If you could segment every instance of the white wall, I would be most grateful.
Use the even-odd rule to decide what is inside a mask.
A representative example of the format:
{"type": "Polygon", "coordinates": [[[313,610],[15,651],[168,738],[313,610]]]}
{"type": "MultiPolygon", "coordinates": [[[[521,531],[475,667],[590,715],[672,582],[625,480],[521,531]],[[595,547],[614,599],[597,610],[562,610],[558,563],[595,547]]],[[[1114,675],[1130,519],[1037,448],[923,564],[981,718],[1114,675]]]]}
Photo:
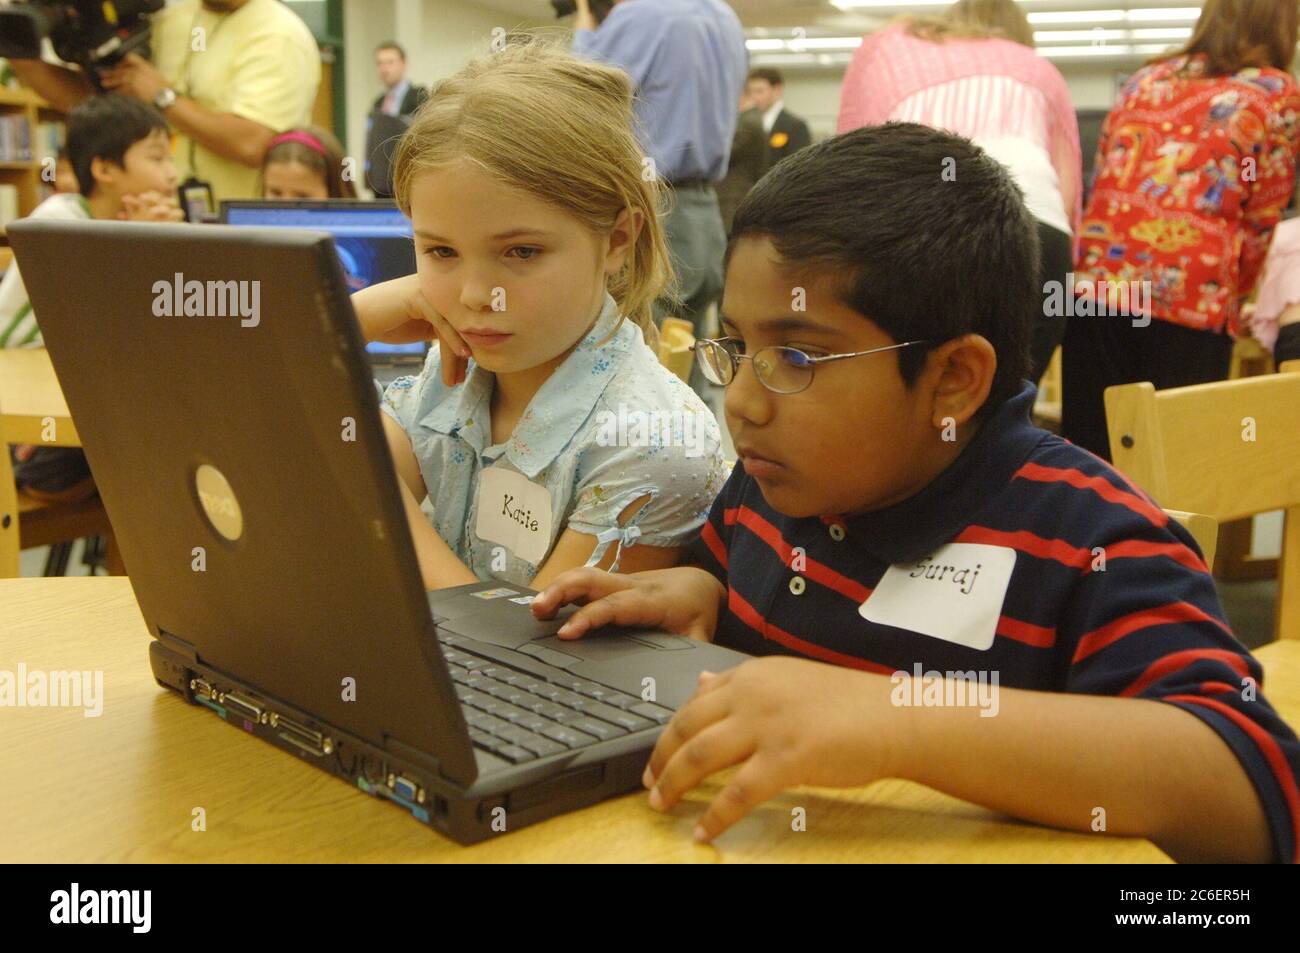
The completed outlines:
{"type": "Polygon", "coordinates": [[[1061,69],[1070,89],[1071,96],[1076,108],[1087,108],[1110,109],[1114,104],[1118,91],[1117,75],[1130,75],[1138,66],[1130,66],[1121,70],[1113,66],[1099,66],[1095,64],[1062,64],[1061,69]]]}
{"type": "Polygon", "coordinates": [[[363,152],[365,133],[365,117],[373,100],[381,91],[373,61],[373,50],[377,44],[393,37],[395,25],[394,0],[344,0],[345,81],[344,79],[345,113],[347,118],[346,143],[349,153],[359,157],[363,152]]]}

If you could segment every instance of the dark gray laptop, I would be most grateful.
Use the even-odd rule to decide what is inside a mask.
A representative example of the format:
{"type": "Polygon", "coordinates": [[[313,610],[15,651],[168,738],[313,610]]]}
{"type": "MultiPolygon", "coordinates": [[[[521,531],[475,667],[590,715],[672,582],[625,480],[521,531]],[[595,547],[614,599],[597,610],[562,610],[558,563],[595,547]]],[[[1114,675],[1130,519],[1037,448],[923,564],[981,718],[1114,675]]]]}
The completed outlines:
{"type": "Polygon", "coordinates": [[[692,694],[699,671],[731,668],[746,656],[662,632],[617,630],[563,643],[552,635],[561,621],[538,623],[531,615],[526,587],[490,582],[427,594],[422,585],[347,287],[330,237],[299,230],[91,222],[22,221],[8,229],[41,328],[118,540],[137,599],[153,636],[149,656],[157,682],[248,732],[403,808],[465,844],[637,788],[648,751],[672,712],[692,694]]]}

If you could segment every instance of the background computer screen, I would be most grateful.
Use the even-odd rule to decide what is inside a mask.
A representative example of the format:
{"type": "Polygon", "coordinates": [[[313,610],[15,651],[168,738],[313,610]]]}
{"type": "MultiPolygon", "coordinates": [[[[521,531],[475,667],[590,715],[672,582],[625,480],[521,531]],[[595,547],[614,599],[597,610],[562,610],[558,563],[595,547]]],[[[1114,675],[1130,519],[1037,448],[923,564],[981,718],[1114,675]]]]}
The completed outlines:
{"type": "MultiPolygon", "coordinates": [[[[352,205],[337,203],[226,203],[223,207],[223,220],[229,225],[301,228],[328,232],[332,235],[350,293],[377,283],[411,274],[416,271],[411,222],[395,206],[377,203],[359,203],[352,205]]],[[[427,346],[424,342],[400,345],[367,342],[367,351],[373,354],[423,354],[427,346]]]]}

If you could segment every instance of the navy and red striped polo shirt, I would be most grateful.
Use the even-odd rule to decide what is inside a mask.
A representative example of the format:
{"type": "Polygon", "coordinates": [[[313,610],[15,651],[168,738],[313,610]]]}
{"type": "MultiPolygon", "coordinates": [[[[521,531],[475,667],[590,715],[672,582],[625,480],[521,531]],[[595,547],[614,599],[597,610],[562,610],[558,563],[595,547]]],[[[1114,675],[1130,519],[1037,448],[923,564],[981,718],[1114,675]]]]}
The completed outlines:
{"type": "Polygon", "coordinates": [[[715,642],[750,654],[792,654],[887,675],[898,671],[995,672],[1004,687],[1163,700],[1200,717],[1222,737],[1246,769],[1268,814],[1277,859],[1297,861],[1296,829],[1300,811],[1300,741],[1262,696],[1262,667],[1232,635],[1196,542],[1146,495],[1102,460],[1029,422],[1034,391],[1028,384],[987,419],[956,461],[920,492],[884,509],[848,516],[789,518],[767,505],[757,484],[738,463],[685,561],[710,570],[727,588],[727,604],[721,609],[715,642]],[[991,644],[891,625],[870,621],[858,612],[890,568],[922,578],[934,551],[953,542],[1015,551],[1000,609],[993,603],[987,618],[991,644]]]}

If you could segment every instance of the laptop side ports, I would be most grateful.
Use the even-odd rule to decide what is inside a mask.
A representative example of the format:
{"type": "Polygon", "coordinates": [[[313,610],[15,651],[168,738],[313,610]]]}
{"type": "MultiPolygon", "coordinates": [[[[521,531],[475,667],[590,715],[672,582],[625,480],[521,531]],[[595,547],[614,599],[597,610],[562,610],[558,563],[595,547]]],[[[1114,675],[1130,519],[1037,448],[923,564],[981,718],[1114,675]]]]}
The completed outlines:
{"type": "Polygon", "coordinates": [[[269,724],[276,729],[279,737],[301,751],[316,756],[324,756],[333,752],[334,748],[333,740],[310,728],[279,713],[271,712],[269,716],[269,724]]]}
{"type": "Polygon", "coordinates": [[[233,692],[219,693],[217,700],[229,710],[254,723],[266,723],[269,719],[268,713],[254,701],[246,696],[233,692]]]}

